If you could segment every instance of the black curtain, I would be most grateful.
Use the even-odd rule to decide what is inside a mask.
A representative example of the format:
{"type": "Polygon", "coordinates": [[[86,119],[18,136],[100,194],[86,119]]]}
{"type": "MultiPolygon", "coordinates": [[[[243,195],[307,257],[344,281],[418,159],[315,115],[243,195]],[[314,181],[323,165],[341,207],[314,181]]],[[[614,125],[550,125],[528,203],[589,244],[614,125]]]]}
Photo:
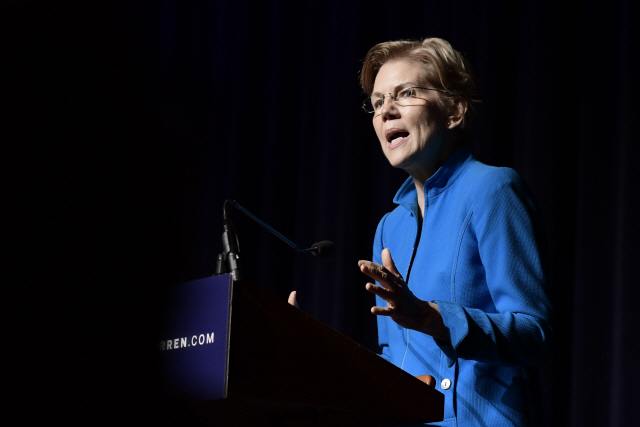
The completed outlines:
{"type": "Polygon", "coordinates": [[[18,313],[12,328],[29,355],[18,359],[33,375],[17,384],[16,395],[28,398],[46,395],[54,413],[70,420],[118,420],[131,410],[140,421],[171,419],[155,393],[152,345],[161,311],[161,290],[167,284],[212,275],[221,245],[223,201],[232,198],[303,247],[324,239],[336,242],[336,256],[326,260],[298,254],[238,212],[232,212],[242,251],[245,274],[285,299],[290,290],[298,290],[300,308],[376,352],[375,318],[368,312],[374,302],[355,263],[370,258],[373,235],[379,218],[393,208],[392,197],[407,175],[387,165],[367,115],[359,108],[364,96],[357,81],[361,62],[371,45],[387,40],[441,36],[466,55],[475,69],[481,88],[481,125],[472,147],[477,158],[488,164],[514,167],[534,190],[544,220],[551,263],[549,272],[558,341],[552,360],[544,367],[542,379],[552,425],[634,425],[640,370],[633,362],[640,356],[633,305],[640,297],[633,268],[639,259],[637,218],[640,184],[634,162],[640,157],[632,125],[638,113],[638,83],[631,67],[638,39],[636,2],[556,2],[336,1],[140,1],[36,1],[2,2],[3,141],[7,222],[4,231],[9,263],[18,274],[6,280],[18,313]]]}

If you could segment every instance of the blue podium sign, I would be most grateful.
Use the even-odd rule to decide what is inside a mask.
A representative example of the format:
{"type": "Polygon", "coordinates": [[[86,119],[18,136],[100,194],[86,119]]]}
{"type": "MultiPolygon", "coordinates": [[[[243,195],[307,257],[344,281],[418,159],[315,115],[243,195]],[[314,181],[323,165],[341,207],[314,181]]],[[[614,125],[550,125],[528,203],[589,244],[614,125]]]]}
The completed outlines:
{"type": "Polygon", "coordinates": [[[230,313],[231,277],[227,274],[205,278],[174,285],[169,291],[167,301],[165,323],[159,345],[162,378],[169,390],[178,397],[191,400],[211,400],[225,398],[227,393],[228,359],[228,344],[230,313]]]}

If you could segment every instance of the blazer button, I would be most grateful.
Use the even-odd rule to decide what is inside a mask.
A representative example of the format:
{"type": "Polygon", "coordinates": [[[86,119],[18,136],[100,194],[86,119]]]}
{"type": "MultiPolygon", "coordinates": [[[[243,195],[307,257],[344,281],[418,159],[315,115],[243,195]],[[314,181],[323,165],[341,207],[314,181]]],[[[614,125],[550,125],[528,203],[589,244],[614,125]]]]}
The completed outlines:
{"type": "Polygon", "coordinates": [[[441,388],[444,390],[448,390],[451,386],[451,382],[450,380],[445,378],[445,379],[442,380],[441,384],[441,388]]]}

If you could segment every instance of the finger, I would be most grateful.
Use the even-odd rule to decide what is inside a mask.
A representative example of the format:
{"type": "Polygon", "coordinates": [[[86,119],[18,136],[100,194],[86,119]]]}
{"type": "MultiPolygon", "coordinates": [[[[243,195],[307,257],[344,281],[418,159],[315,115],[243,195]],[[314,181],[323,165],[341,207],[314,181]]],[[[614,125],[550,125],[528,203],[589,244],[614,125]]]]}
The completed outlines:
{"type": "Polygon", "coordinates": [[[362,271],[363,267],[364,268],[371,271],[381,271],[385,268],[381,265],[367,260],[360,260],[359,262],[358,260],[358,265],[362,271]]]}
{"type": "Polygon", "coordinates": [[[383,307],[375,306],[371,308],[371,313],[375,315],[390,316],[394,314],[395,310],[389,307],[383,307]]]}
{"type": "Polygon", "coordinates": [[[398,271],[393,260],[389,249],[385,248],[382,252],[381,257],[382,259],[382,263],[386,269],[395,275],[401,277],[401,276],[398,271]]]}
{"type": "Polygon", "coordinates": [[[297,298],[297,293],[296,291],[292,291],[289,296],[288,301],[289,304],[294,306],[297,307],[298,307],[297,298]]]}
{"type": "Polygon", "coordinates": [[[381,287],[371,283],[367,283],[366,290],[380,297],[388,303],[395,302],[396,298],[396,294],[392,292],[381,287]]]}
{"type": "Polygon", "coordinates": [[[383,266],[372,262],[367,261],[360,265],[361,272],[365,274],[374,280],[378,282],[384,287],[390,290],[398,290],[399,285],[397,282],[397,280],[402,278],[393,274],[383,266]]]}
{"type": "Polygon", "coordinates": [[[360,260],[358,261],[358,265],[361,269],[364,267],[372,271],[377,271],[375,270],[388,272],[388,270],[381,264],[376,263],[368,260],[360,260]]]}
{"type": "Polygon", "coordinates": [[[433,376],[429,375],[418,375],[420,376],[416,376],[416,378],[425,383],[433,388],[435,388],[435,379],[433,376]]]}

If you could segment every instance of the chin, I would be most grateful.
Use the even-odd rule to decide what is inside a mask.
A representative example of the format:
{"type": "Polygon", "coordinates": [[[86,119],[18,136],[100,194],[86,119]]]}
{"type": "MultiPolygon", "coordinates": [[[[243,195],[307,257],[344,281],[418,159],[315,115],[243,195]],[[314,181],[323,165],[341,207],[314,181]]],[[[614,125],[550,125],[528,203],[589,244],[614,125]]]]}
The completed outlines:
{"type": "Polygon", "coordinates": [[[387,159],[392,167],[404,169],[407,166],[411,164],[411,157],[401,156],[396,156],[390,155],[392,156],[387,156],[387,159]]]}

